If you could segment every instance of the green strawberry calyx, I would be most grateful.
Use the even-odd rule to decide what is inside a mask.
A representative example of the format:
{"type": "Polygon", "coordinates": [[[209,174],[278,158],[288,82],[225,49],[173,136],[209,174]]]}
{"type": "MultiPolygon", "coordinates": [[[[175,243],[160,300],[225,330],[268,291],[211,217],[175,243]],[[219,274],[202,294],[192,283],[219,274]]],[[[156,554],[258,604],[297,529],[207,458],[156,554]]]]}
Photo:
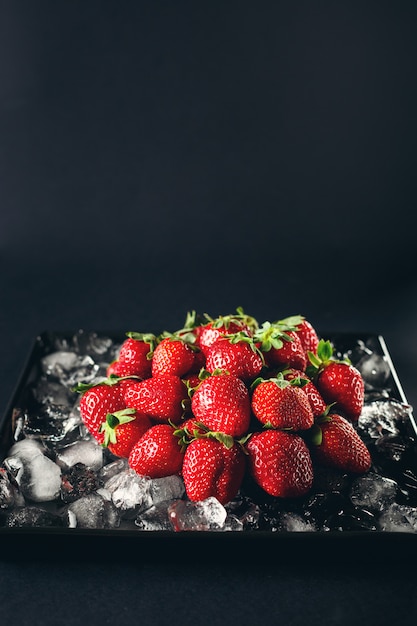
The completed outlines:
{"type": "Polygon", "coordinates": [[[116,430],[119,425],[125,424],[134,420],[136,411],[134,408],[126,408],[106,415],[106,421],[102,423],[99,432],[104,434],[103,446],[107,447],[111,444],[116,444],[117,442],[116,430]]]}
{"type": "Polygon", "coordinates": [[[277,385],[281,390],[288,386],[292,386],[303,387],[310,381],[306,378],[302,378],[300,375],[291,380],[284,379],[284,373],[279,371],[275,377],[267,378],[258,377],[252,382],[250,386],[250,390],[253,391],[259,384],[264,383],[273,383],[277,385]]]}
{"type": "Polygon", "coordinates": [[[331,403],[326,406],[325,411],[321,415],[316,418],[314,423],[312,427],[307,431],[307,436],[310,443],[314,446],[318,446],[322,444],[323,435],[321,426],[332,421],[332,417],[330,411],[335,403],[331,403]]]}
{"type": "Polygon", "coordinates": [[[262,324],[262,325],[255,333],[253,338],[255,342],[259,343],[262,352],[268,352],[273,348],[278,350],[282,348],[285,341],[293,341],[293,337],[287,334],[295,328],[284,325],[282,325],[278,322],[274,323],[267,321],[262,324]]]}
{"type": "Polygon", "coordinates": [[[150,349],[146,356],[147,360],[151,360],[156,346],[158,342],[158,338],[152,333],[142,333],[131,331],[126,332],[126,336],[129,338],[149,344],[150,349]]]}
{"type": "Polygon", "coordinates": [[[230,326],[231,323],[236,323],[249,327],[252,332],[255,332],[258,328],[258,322],[255,317],[250,315],[246,314],[241,306],[236,308],[236,313],[227,315],[221,315],[215,318],[210,317],[206,312],[204,315],[205,319],[211,324],[212,328],[218,329],[223,328],[227,330],[230,326]]]}
{"type": "Polygon", "coordinates": [[[194,426],[191,431],[190,426],[177,427],[173,434],[179,438],[179,445],[184,449],[192,442],[198,439],[209,438],[218,441],[224,445],[227,449],[231,449],[236,442],[243,447],[250,435],[246,435],[242,438],[236,441],[233,436],[222,432],[210,430],[205,424],[199,421],[193,420],[192,422],[194,426]]]}
{"type": "Polygon", "coordinates": [[[80,393],[84,393],[89,390],[100,385],[113,386],[117,385],[120,381],[125,380],[132,379],[140,381],[144,379],[136,375],[118,376],[114,374],[110,374],[108,377],[101,380],[97,382],[90,383],[86,383],[80,382],[71,389],[73,392],[80,393]]]}
{"type": "Polygon", "coordinates": [[[308,351],[307,355],[310,362],[306,369],[306,375],[310,377],[314,382],[318,376],[330,363],[351,364],[349,358],[337,359],[334,353],[334,345],[328,340],[320,339],[315,353],[308,351]]]}

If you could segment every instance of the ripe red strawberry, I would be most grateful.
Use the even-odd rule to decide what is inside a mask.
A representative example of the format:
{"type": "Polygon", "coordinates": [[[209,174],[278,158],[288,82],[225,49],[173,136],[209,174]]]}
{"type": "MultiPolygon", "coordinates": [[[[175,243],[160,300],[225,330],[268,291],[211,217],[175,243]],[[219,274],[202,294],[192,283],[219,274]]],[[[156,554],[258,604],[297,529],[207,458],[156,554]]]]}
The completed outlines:
{"type": "Polygon", "coordinates": [[[299,435],[280,430],[269,429],[251,435],[246,444],[248,456],[250,474],[258,485],[268,494],[275,497],[291,498],[305,495],[311,487],[313,480],[313,467],[309,450],[305,442],[299,435]]]}
{"type": "Polygon", "coordinates": [[[77,390],[83,393],[79,404],[81,418],[91,435],[101,444],[104,440],[104,433],[100,431],[102,423],[106,421],[107,414],[112,414],[126,408],[126,405],[121,390],[122,388],[118,385],[117,380],[111,381],[108,379],[101,383],[93,386],[89,385],[78,385],[77,390]]]}
{"type": "Polygon", "coordinates": [[[146,415],[136,413],[135,409],[128,408],[114,413],[107,413],[106,420],[101,427],[101,431],[104,435],[103,445],[107,447],[115,456],[128,458],[132,448],[143,434],[153,425],[150,420],[146,415]]]}
{"type": "Polygon", "coordinates": [[[208,349],[206,353],[206,362],[205,369],[211,373],[217,370],[227,371],[247,382],[254,380],[260,373],[264,364],[262,356],[252,340],[243,333],[238,333],[230,337],[222,337],[214,342],[208,349]]]}
{"type": "Polygon", "coordinates": [[[286,380],[290,381],[299,379],[303,381],[308,381],[301,387],[307,396],[315,418],[323,414],[326,410],[327,406],[319,391],[314,384],[308,377],[305,372],[291,368],[282,372],[283,375],[286,380]]]}
{"type": "Polygon", "coordinates": [[[136,471],[138,474],[152,478],[160,478],[175,474],[180,474],[184,456],[184,452],[177,436],[174,435],[174,428],[169,424],[156,424],[146,431],[133,447],[128,460],[129,467],[136,471]]]}
{"type": "Polygon", "coordinates": [[[196,356],[195,348],[194,350],[190,344],[175,335],[172,335],[161,340],[154,351],[152,359],[152,376],[170,374],[182,377],[193,370],[196,356]]]}
{"type": "Polygon", "coordinates": [[[210,346],[219,338],[227,334],[235,334],[241,332],[250,337],[252,336],[257,324],[256,319],[245,314],[242,308],[238,307],[236,314],[221,316],[213,319],[206,315],[209,320],[209,322],[196,328],[196,342],[205,355],[210,346]]]}
{"type": "Polygon", "coordinates": [[[319,337],[317,332],[310,322],[306,319],[300,315],[302,322],[296,325],[296,332],[300,339],[304,350],[306,354],[310,351],[316,353],[319,341],[319,337]]]}
{"type": "Polygon", "coordinates": [[[314,461],[323,465],[333,467],[344,471],[356,473],[365,473],[371,468],[371,458],[368,449],[351,423],[339,414],[333,413],[319,419],[311,431],[312,439],[310,447],[314,461]]]}
{"type": "Polygon", "coordinates": [[[126,389],[124,393],[124,400],[127,407],[136,409],[139,413],[143,413],[147,415],[155,422],[169,422],[178,423],[181,419],[184,413],[185,402],[189,400],[188,395],[187,388],[183,381],[177,376],[171,375],[165,375],[150,378],[140,381],[131,383],[126,389]]]}
{"type": "Polygon", "coordinates": [[[310,360],[312,364],[307,370],[318,390],[327,404],[335,403],[335,410],[342,412],[344,416],[353,422],[357,422],[362,410],[364,401],[364,382],[360,373],[348,360],[337,360],[333,355],[333,345],[328,341],[321,340],[318,346],[316,355],[310,354],[310,360]]]}
{"type": "Polygon", "coordinates": [[[155,345],[156,337],[152,334],[147,334],[128,332],[127,335],[128,338],[123,342],[119,351],[118,359],[108,367],[107,375],[113,374],[120,376],[136,375],[143,379],[151,376],[151,357],[155,345]]]}
{"type": "Polygon", "coordinates": [[[229,448],[220,441],[210,438],[198,438],[189,444],[185,452],[182,470],[182,474],[188,498],[192,501],[200,501],[212,496],[217,498],[221,504],[225,504],[230,501],[237,495],[245,473],[246,461],[245,455],[240,445],[234,442],[229,448]]]}
{"type": "Polygon", "coordinates": [[[248,390],[243,381],[234,375],[222,374],[216,374],[204,379],[196,389],[191,398],[191,410],[195,418],[204,424],[212,431],[218,431],[236,437],[244,435],[248,430],[250,422],[250,398],[248,390]]]}
{"type": "Polygon", "coordinates": [[[252,409],[254,414],[261,423],[270,427],[282,429],[301,430],[307,430],[314,424],[314,415],[307,396],[302,388],[293,384],[286,380],[281,375],[275,378],[265,379],[260,379],[253,391],[251,403],[252,409]]]}
{"type": "Polygon", "coordinates": [[[270,322],[266,322],[255,332],[254,339],[258,344],[268,367],[292,367],[304,371],[307,365],[307,358],[299,336],[296,331],[290,329],[279,322],[271,324],[270,322]]]}

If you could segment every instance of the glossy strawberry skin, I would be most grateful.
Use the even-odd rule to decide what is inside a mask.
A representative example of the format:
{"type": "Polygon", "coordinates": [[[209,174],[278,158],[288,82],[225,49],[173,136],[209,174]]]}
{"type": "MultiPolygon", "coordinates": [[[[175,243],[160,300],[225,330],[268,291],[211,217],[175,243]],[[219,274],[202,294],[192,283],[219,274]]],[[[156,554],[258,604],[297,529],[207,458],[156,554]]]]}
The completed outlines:
{"type": "Polygon", "coordinates": [[[309,450],[305,442],[299,435],[285,431],[272,429],[252,434],[246,445],[250,473],[254,480],[265,492],[274,497],[293,498],[303,496],[310,490],[313,480],[313,467],[309,450]]]}
{"type": "Polygon", "coordinates": [[[226,334],[235,334],[239,332],[243,332],[249,336],[251,336],[252,332],[249,326],[242,321],[236,320],[231,322],[226,321],[222,324],[219,325],[216,321],[210,322],[203,326],[198,327],[196,334],[196,342],[204,354],[207,355],[208,350],[213,343],[226,334]]]}
{"type": "Polygon", "coordinates": [[[200,501],[212,496],[216,497],[220,503],[225,504],[233,499],[238,492],[244,476],[246,464],[246,458],[239,444],[235,444],[229,449],[220,442],[213,439],[206,438],[195,440],[189,444],[185,452],[182,470],[182,474],[188,498],[192,501],[200,501]]]}
{"type": "Polygon", "coordinates": [[[308,320],[304,319],[297,327],[296,332],[300,339],[303,348],[306,354],[309,351],[316,353],[319,341],[319,338],[317,332],[311,323],[308,320]]]}
{"type": "Polygon", "coordinates": [[[152,478],[160,478],[175,474],[179,474],[181,471],[184,455],[178,439],[174,434],[174,429],[168,424],[156,424],[146,431],[133,447],[130,453],[128,461],[129,467],[137,472],[138,474],[152,478]]]}
{"type": "Polygon", "coordinates": [[[250,422],[250,397],[247,388],[242,380],[234,375],[214,375],[203,380],[194,392],[191,401],[191,411],[195,418],[207,426],[210,430],[217,431],[236,437],[244,435],[248,430],[250,422]]]}
{"type": "Polygon", "coordinates": [[[290,368],[292,367],[304,371],[307,365],[307,360],[305,352],[298,334],[294,331],[287,331],[285,334],[289,336],[291,340],[282,339],[283,344],[281,348],[277,348],[271,347],[271,349],[264,352],[264,357],[266,362],[269,367],[285,367],[290,368]]]}
{"type": "Polygon", "coordinates": [[[109,443],[108,448],[112,454],[119,457],[128,458],[133,447],[146,431],[154,425],[146,415],[137,414],[134,420],[123,424],[118,425],[115,429],[116,443],[109,443]]]}
{"type": "Polygon", "coordinates": [[[314,461],[323,465],[333,467],[347,472],[358,473],[365,473],[371,468],[371,459],[369,451],[351,423],[339,414],[329,414],[328,421],[324,421],[318,425],[322,432],[322,440],[320,444],[311,446],[312,454],[314,461]]]}
{"type": "Polygon", "coordinates": [[[104,442],[104,434],[100,431],[102,423],[106,421],[106,417],[108,413],[113,413],[124,409],[126,406],[120,387],[116,385],[111,386],[103,384],[99,384],[84,392],[80,401],[80,413],[82,420],[90,434],[101,444],[104,442]]]}
{"type": "Polygon", "coordinates": [[[122,344],[119,353],[117,361],[111,364],[110,368],[107,373],[109,375],[112,373],[121,376],[136,375],[143,379],[151,377],[151,360],[147,357],[151,350],[150,344],[144,341],[135,339],[128,337],[122,344]]]}
{"type": "Polygon", "coordinates": [[[363,408],[364,396],[364,382],[360,373],[357,369],[350,364],[342,362],[333,361],[328,363],[319,373],[315,384],[320,393],[327,404],[336,403],[335,409],[343,412],[344,416],[353,422],[357,422],[363,408]]]}
{"type": "Polygon", "coordinates": [[[173,339],[168,337],[162,340],[157,346],[154,351],[152,361],[152,376],[168,374],[174,375],[181,377],[190,372],[193,368],[195,360],[195,353],[187,343],[181,340],[173,339]]]}
{"type": "Polygon", "coordinates": [[[251,403],[253,413],[262,424],[268,424],[275,428],[296,430],[294,431],[310,429],[314,422],[314,416],[308,398],[303,389],[299,387],[289,384],[282,389],[273,379],[263,381],[258,384],[253,391],[251,403]]]}
{"type": "Polygon", "coordinates": [[[152,377],[141,381],[131,383],[125,390],[124,395],[124,399],[126,406],[136,409],[140,413],[144,413],[154,421],[161,423],[171,421],[177,424],[181,419],[184,413],[183,402],[188,399],[187,389],[184,383],[178,376],[170,375],[152,377]]]}
{"type": "Polygon", "coordinates": [[[263,362],[262,358],[258,352],[252,348],[250,344],[244,341],[240,341],[233,343],[225,338],[220,338],[212,344],[206,353],[206,363],[205,368],[212,374],[216,369],[226,371],[240,378],[246,382],[254,380],[260,373],[263,366],[263,362]]]}
{"type": "Polygon", "coordinates": [[[302,389],[307,396],[315,418],[323,414],[327,407],[326,403],[317,388],[304,372],[291,368],[283,372],[284,378],[290,381],[298,378],[309,381],[301,387],[302,389]]]}

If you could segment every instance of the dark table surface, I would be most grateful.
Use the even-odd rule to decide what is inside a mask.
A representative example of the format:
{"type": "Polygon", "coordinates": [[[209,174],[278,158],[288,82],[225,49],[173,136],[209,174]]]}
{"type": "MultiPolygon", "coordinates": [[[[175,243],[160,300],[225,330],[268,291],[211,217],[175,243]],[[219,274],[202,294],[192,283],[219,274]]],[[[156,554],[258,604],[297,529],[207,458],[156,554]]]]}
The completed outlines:
{"type": "MultiPolygon", "coordinates": [[[[320,330],[382,333],[410,404],[417,406],[417,291],[414,216],[416,197],[417,84],[415,80],[417,4],[413,2],[310,3],[52,2],[2,2],[0,5],[0,273],[0,406],[4,412],[34,338],[44,329],[157,330],[179,328],[190,309],[215,315],[233,312],[239,305],[262,321],[302,313],[320,330]]],[[[0,559],[1,622],[56,624],[168,623],[305,624],[414,624],[417,617],[415,564],[411,572],[407,552],[395,563],[364,558],[353,564],[341,561],[292,562],[266,553],[262,563],[238,559],[232,550],[207,561],[204,555],[125,559],[108,544],[108,560],[88,551],[74,559],[31,557],[0,559]]]]}

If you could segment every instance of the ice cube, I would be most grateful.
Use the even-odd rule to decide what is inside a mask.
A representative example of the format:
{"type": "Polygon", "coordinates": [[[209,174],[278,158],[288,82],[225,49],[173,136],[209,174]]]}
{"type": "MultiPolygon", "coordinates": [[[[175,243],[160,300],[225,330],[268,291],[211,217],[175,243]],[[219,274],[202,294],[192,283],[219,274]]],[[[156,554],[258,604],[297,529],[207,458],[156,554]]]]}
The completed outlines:
{"type": "Polygon", "coordinates": [[[150,483],[150,488],[149,492],[153,506],[161,502],[177,499],[181,499],[185,491],[184,483],[180,476],[176,475],[167,476],[167,477],[152,479],[150,483]]]}
{"type": "Polygon", "coordinates": [[[81,423],[81,419],[80,415],[75,414],[71,406],[66,406],[50,404],[41,407],[37,410],[32,410],[24,414],[23,432],[26,437],[31,437],[40,439],[45,441],[58,442],[65,440],[69,434],[77,430],[81,423]]]}
{"type": "Polygon", "coordinates": [[[380,390],[386,386],[390,373],[390,367],[385,357],[371,352],[364,355],[356,365],[356,367],[360,372],[365,384],[365,389],[375,390],[376,389],[380,390]]]}
{"type": "Polygon", "coordinates": [[[46,502],[55,500],[59,497],[61,485],[61,470],[59,466],[43,454],[32,457],[29,461],[23,461],[20,458],[21,466],[15,478],[24,497],[34,502],[46,502]]]}
{"type": "Polygon", "coordinates": [[[387,398],[365,403],[358,421],[358,428],[361,432],[361,435],[372,439],[376,439],[383,435],[399,435],[399,425],[410,418],[411,407],[403,403],[392,398],[387,398]]]}
{"type": "Polygon", "coordinates": [[[32,388],[32,393],[34,398],[38,403],[47,405],[52,404],[58,406],[72,406],[76,398],[76,394],[60,383],[49,379],[44,376],[42,376],[32,388]]]}
{"type": "Polygon", "coordinates": [[[175,531],[198,531],[217,530],[223,527],[227,516],[227,510],[215,497],[211,496],[204,500],[196,502],[192,502],[184,500],[177,500],[168,507],[168,516],[175,531]]]}
{"type": "Polygon", "coordinates": [[[119,458],[115,460],[108,463],[101,468],[99,472],[99,478],[104,482],[105,482],[117,474],[118,474],[129,468],[128,467],[128,460],[125,458],[119,458]]]}
{"type": "Polygon", "coordinates": [[[8,527],[20,527],[24,528],[31,527],[61,527],[67,525],[65,518],[57,514],[32,505],[31,506],[19,507],[10,512],[7,517],[5,525],[8,527]]]}
{"type": "Polygon", "coordinates": [[[56,351],[44,357],[41,361],[42,370],[44,374],[57,380],[62,384],[70,388],[74,387],[79,382],[90,383],[94,381],[101,367],[88,355],[82,356],[70,351],[56,351]]]}
{"type": "Polygon", "coordinates": [[[68,506],[68,512],[71,522],[71,526],[75,526],[81,528],[106,529],[119,527],[120,521],[120,515],[117,509],[112,502],[107,501],[100,495],[96,493],[91,493],[75,501],[68,506]]]}
{"type": "Polygon", "coordinates": [[[4,510],[13,508],[15,506],[24,506],[24,499],[22,495],[19,491],[17,485],[14,480],[10,477],[8,473],[4,468],[0,468],[0,510],[4,510]]]}
{"type": "Polygon", "coordinates": [[[30,461],[34,457],[44,453],[45,452],[45,448],[42,443],[34,439],[26,438],[18,441],[12,445],[7,454],[7,459],[4,461],[11,462],[14,458],[18,458],[24,461],[30,461]]]}
{"type": "Polygon", "coordinates": [[[226,531],[239,532],[244,530],[244,525],[243,521],[233,514],[228,514],[225,521],[223,526],[217,530],[226,531]]]}
{"type": "Polygon", "coordinates": [[[375,473],[368,473],[367,475],[361,476],[355,479],[352,485],[350,493],[350,500],[355,506],[364,508],[370,511],[375,512],[381,511],[394,501],[396,497],[398,488],[397,484],[394,480],[387,478],[375,473]]]}
{"type": "Polygon", "coordinates": [[[105,482],[104,487],[111,495],[112,502],[124,518],[133,518],[139,510],[148,508],[153,504],[149,494],[151,479],[147,477],[139,475],[133,469],[128,469],[118,474],[117,474],[105,482]]]}
{"type": "Polygon", "coordinates": [[[164,501],[150,507],[138,514],[135,520],[135,524],[140,530],[151,531],[158,531],[165,530],[172,531],[173,527],[169,518],[168,509],[169,504],[173,504],[174,500],[169,502],[164,501]]]}
{"type": "Polygon", "coordinates": [[[279,530],[285,532],[314,532],[316,529],[312,523],[303,518],[300,514],[293,512],[282,512],[278,519],[279,530]]]}
{"type": "Polygon", "coordinates": [[[95,471],[97,471],[101,469],[103,465],[103,448],[94,440],[80,440],[58,449],[56,452],[56,462],[62,467],[68,468],[80,463],[89,468],[95,471]]]}
{"type": "Polygon", "coordinates": [[[393,503],[383,512],[379,518],[379,529],[383,531],[392,532],[403,532],[408,533],[417,532],[417,508],[406,505],[395,503],[393,503]]]}

